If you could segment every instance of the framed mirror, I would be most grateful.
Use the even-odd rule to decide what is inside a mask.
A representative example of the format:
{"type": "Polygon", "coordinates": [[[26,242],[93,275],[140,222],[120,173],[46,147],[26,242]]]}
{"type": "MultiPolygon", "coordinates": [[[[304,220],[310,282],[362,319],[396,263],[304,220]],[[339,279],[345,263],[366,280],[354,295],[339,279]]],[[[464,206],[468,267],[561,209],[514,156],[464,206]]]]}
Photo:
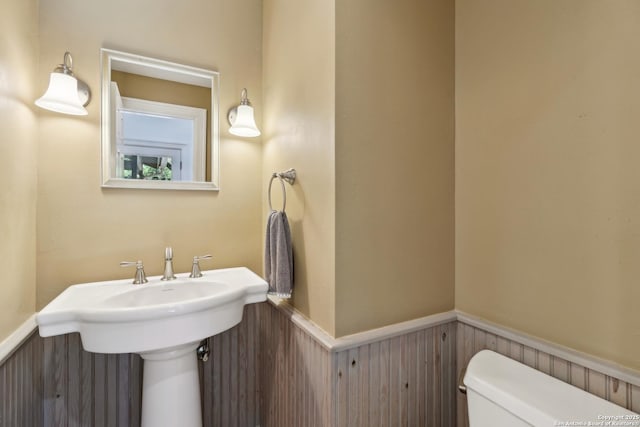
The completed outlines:
{"type": "Polygon", "coordinates": [[[156,189],[219,190],[219,76],[217,72],[128,53],[102,48],[101,53],[102,80],[101,85],[101,127],[102,139],[101,162],[102,187],[156,189]]]}

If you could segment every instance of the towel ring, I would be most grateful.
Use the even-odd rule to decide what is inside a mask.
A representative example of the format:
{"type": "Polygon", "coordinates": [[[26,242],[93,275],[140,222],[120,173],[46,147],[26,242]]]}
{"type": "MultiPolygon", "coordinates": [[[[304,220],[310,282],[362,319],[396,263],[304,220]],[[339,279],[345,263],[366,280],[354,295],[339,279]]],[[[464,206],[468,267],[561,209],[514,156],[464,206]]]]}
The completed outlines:
{"type": "Polygon", "coordinates": [[[273,173],[270,180],[268,192],[268,202],[270,211],[274,211],[273,206],[272,208],[271,193],[271,189],[273,181],[276,177],[280,180],[280,182],[282,189],[283,197],[283,201],[282,212],[284,212],[286,207],[286,191],[284,185],[284,180],[280,177],[279,177],[277,173],[273,173]]]}
{"type": "Polygon", "coordinates": [[[285,180],[292,185],[295,181],[296,177],[296,173],[295,169],[290,169],[286,171],[278,173],[273,173],[270,180],[268,190],[268,202],[270,211],[274,211],[272,205],[271,194],[272,184],[274,179],[278,178],[280,182],[283,196],[283,201],[282,212],[285,212],[286,204],[286,189],[284,183],[285,180]]]}

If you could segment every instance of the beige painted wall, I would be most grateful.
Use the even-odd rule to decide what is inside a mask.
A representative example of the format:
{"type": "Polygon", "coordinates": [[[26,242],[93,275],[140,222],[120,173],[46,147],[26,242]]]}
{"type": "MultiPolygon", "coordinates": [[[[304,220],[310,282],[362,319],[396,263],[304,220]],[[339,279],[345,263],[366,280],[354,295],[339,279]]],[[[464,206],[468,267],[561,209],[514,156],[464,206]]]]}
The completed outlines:
{"type": "Polygon", "coordinates": [[[156,78],[114,70],[111,70],[111,81],[116,82],[121,96],[180,105],[206,109],[210,115],[211,104],[211,90],[210,88],[156,78]]]}
{"type": "Polygon", "coordinates": [[[45,89],[49,71],[61,61],[65,50],[71,51],[74,58],[74,71],[92,87],[93,93],[88,116],[79,118],[44,112],[40,115],[38,180],[37,245],[37,304],[39,309],[70,284],[113,278],[133,277],[133,271],[120,269],[118,261],[143,259],[148,275],[161,274],[163,249],[170,244],[174,249],[174,266],[177,272],[189,271],[192,256],[211,253],[214,261],[203,263],[203,269],[243,265],[261,273],[262,221],[262,152],[260,140],[235,138],[228,133],[226,111],[239,103],[241,89],[247,86],[260,121],[262,82],[262,2],[258,0],[190,0],[179,2],[167,0],[115,1],[83,0],[41,0],[40,5],[40,65],[38,75],[38,91],[45,89]],[[158,191],[113,189],[101,189],[99,172],[100,156],[100,50],[101,46],[219,71],[221,75],[221,192],[158,191]]]}
{"type": "Polygon", "coordinates": [[[454,3],[449,0],[420,0],[378,1],[336,1],[336,327],[336,337],[452,309],[454,301],[454,3]]]}
{"type": "MultiPolygon", "coordinates": [[[[0,109],[11,112],[1,115],[0,137],[21,140],[23,145],[0,148],[3,158],[37,160],[37,307],[42,307],[69,284],[132,275],[116,265],[121,259],[144,259],[149,274],[160,274],[164,245],[174,246],[177,271],[187,271],[192,255],[213,252],[212,268],[243,264],[261,272],[268,175],[293,166],[300,178],[288,191],[288,211],[294,235],[296,264],[295,306],[335,337],[453,308],[454,276],[456,307],[467,312],[635,368],[640,368],[640,333],[637,327],[640,227],[637,127],[640,64],[636,54],[640,11],[635,0],[612,2],[593,0],[518,0],[456,1],[454,70],[454,4],[449,0],[381,2],[321,2],[282,0],[151,1],[43,0],[39,2],[3,2],[0,53],[0,109]],[[238,103],[240,89],[247,86],[265,142],[233,138],[222,116],[222,191],[215,193],[99,189],[99,50],[102,46],[218,70],[222,76],[221,112],[238,103]],[[95,91],[88,118],[74,118],[41,111],[36,135],[31,101],[46,88],[48,74],[68,48],[74,55],[76,71],[95,91]],[[455,212],[454,216],[454,80],[456,93],[455,212]],[[39,29],[39,56],[34,34],[39,29]]],[[[0,290],[0,338],[33,311],[35,241],[36,176],[13,163],[2,172],[6,186],[0,207],[10,239],[0,246],[12,276],[0,290]]],[[[280,202],[278,186],[274,187],[274,205],[280,202]]]]}
{"type": "MultiPolygon", "coordinates": [[[[263,62],[264,112],[263,204],[263,227],[268,213],[266,193],[271,173],[295,167],[299,178],[293,186],[287,185],[287,212],[292,230],[294,246],[295,286],[293,303],[301,311],[329,333],[334,334],[335,234],[335,163],[334,159],[335,99],[335,26],[333,1],[326,2],[307,0],[264,0],[263,62]]],[[[280,187],[276,181],[273,188],[273,204],[278,210],[282,199],[280,187]]]]}
{"type": "Polygon", "coordinates": [[[37,0],[3,0],[0,4],[0,158],[2,162],[0,169],[0,268],[2,275],[0,282],[0,342],[34,312],[36,288],[35,261],[36,249],[36,202],[37,164],[36,119],[34,102],[36,95],[34,85],[37,66],[37,0]]]}
{"type": "Polygon", "coordinates": [[[640,3],[634,0],[609,2],[597,0],[457,0],[456,5],[456,308],[499,323],[640,370],[640,166],[640,119],[640,57],[637,50],[640,37],[640,3]]]}

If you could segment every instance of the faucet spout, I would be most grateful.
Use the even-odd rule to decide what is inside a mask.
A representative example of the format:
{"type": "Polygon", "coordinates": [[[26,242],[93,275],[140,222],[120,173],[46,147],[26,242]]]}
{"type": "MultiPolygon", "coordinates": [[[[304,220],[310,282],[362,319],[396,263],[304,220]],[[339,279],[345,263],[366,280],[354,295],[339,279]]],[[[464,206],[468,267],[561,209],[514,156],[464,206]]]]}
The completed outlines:
{"type": "Polygon", "coordinates": [[[172,262],[173,256],[173,251],[171,247],[167,247],[165,250],[165,261],[164,272],[161,280],[164,281],[173,280],[177,278],[174,274],[172,262]]]}

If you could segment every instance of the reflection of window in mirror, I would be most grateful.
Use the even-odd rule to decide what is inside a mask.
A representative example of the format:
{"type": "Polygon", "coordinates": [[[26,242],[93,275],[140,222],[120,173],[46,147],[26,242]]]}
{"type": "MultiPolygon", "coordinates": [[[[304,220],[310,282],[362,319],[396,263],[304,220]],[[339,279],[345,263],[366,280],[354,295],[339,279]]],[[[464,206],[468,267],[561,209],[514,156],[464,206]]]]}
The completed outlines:
{"type": "MultiPolygon", "coordinates": [[[[145,156],[140,154],[134,155],[121,154],[119,157],[119,177],[126,179],[169,180],[174,179],[173,172],[173,165],[174,161],[172,157],[145,156]]],[[[181,180],[177,176],[175,180],[181,180]]]]}
{"type": "Polygon", "coordinates": [[[116,178],[175,181],[204,181],[210,179],[210,171],[205,160],[210,156],[210,125],[211,89],[202,87],[113,70],[111,74],[111,103],[115,119],[116,151],[116,178]]]}

